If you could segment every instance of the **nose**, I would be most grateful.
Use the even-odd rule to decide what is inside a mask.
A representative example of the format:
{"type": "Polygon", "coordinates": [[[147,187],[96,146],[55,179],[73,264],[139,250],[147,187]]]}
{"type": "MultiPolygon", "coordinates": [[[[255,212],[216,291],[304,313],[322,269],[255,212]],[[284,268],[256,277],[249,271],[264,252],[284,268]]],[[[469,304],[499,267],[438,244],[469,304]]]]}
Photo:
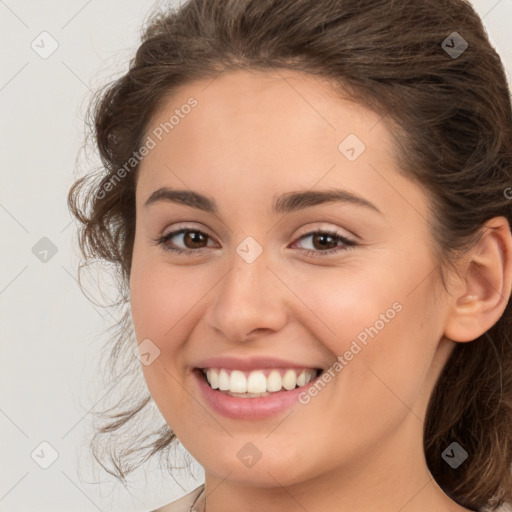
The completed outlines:
{"type": "Polygon", "coordinates": [[[231,260],[231,267],[212,292],[214,297],[206,313],[208,325],[229,340],[236,342],[245,341],[257,335],[279,331],[287,322],[288,314],[286,288],[269,267],[264,251],[254,262],[248,263],[235,252],[231,260]]]}

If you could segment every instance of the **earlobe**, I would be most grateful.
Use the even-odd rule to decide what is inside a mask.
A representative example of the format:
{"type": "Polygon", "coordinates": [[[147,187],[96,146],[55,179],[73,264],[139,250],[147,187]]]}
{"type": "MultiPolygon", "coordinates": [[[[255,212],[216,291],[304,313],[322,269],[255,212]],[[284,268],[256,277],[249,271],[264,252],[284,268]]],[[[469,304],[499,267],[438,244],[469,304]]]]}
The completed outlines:
{"type": "Polygon", "coordinates": [[[473,248],[465,255],[460,273],[458,292],[450,297],[451,308],[446,323],[444,335],[450,340],[458,342],[465,342],[474,340],[491,328],[499,319],[502,315],[510,298],[512,283],[512,240],[509,223],[505,217],[496,217],[487,222],[483,228],[481,238],[473,248]]]}

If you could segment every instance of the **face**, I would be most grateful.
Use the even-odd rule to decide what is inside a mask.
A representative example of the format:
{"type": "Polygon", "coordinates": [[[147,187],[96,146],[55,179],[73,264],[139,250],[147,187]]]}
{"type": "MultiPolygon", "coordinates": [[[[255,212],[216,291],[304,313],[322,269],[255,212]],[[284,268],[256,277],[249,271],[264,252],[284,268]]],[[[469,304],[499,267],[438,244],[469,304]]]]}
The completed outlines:
{"type": "Polygon", "coordinates": [[[451,348],[443,339],[444,303],[437,281],[428,228],[427,198],[419,187],[399,173],[388,128],[377,114],[336,94],[327,82],[300,73],[235,71],[222,73],[217,79],[190,83],[176,92],[154,116],[146,132],[149,150],[140,165],[136,191],[136,229],[130,282],[132,317],[138,343],[144,342],[147,354],[143,369],[148,388],[169,426],[209,475],[268,486],[296,484],[329,472],[351,470],[363,461],[382,460],[422,457],[422,424],[430,392],[451,348]],[[240,396],[248,382],[250,392],[264,396],[240,396]]]}

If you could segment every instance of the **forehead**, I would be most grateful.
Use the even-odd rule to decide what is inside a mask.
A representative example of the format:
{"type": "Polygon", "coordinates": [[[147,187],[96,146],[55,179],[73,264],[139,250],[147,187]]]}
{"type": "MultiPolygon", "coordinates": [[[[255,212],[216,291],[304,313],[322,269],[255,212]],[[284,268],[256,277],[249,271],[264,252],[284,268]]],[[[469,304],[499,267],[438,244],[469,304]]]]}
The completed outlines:
{"type": "MultiPolygon", "coordinates": [[[[335,90],[333,81],[309,74],[282,70],[255,71],[249,70],[223,71],[217,76],[185,84],[170,94],[148,124],[147,132],[163,127],[166,134],[172,132],[176,141],[181,133],[188,138],[195,135],[202,135],[200,128],[212,128],[211,136],[232,135],[240,139],[247,134],[245,127],[251,127],[250,140],[262,140],[275,141],[275,134],[279,135],[278,141],[284,148],[287,142],[293,142],[293,135],[305,135],[329,142],[338,138],[351,129],[362,134],[377,125],[381,119],[379,115],[335,90]],[[196,104],[192,109],[187,105],[192,101],[196,104]],[[173,126],[169,128],[169,120],[173,126]]],[[[385,130],[379,129],[376,134],[380,145],[389,141],[385,130]]]]}
{"type": "MultiPolygon", "coordinates": [[[[249,208],[248,200],[268,196],[270,201],[275,192],[319,186],[340,187],[355,191],[364,189],[365,194],[377,198],[391,192],[396,201],[403,201],[394,189],[409,185],[397,171],[391,133],[379,115],[368,108],[340,95],[334,88],[332,83],[314,76],[288,71],[224,71],[219,76],[186,84],[169,96],[147,125],[146,136],[154,138],[156,145],[141,163],[138,202],[142,202],[158,186],[172,186],[201,188],[209,195],[222,195],[232,190],[245,198],[244,207],[249,208]]],[[[421,192],[410,190],[414,201],[421,201],[421,192]]]]}

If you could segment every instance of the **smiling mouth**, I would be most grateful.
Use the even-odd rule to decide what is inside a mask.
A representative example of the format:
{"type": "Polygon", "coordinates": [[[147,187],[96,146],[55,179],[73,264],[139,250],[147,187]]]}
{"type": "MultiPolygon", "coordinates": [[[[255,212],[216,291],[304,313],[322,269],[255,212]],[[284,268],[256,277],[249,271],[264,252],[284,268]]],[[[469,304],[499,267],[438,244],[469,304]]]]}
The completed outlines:
{"type": "Polygon", "coordinates": [[[256,370],[248,372],[239,370],[219,368],[198,368],[198,370],[205,381],[211,388],[230,396],[242,398],[256,398],[268,396],[274,393],[289,391],[308,384],[322,373],[323,369],[304,369],[278,368],[256,370]]]}

